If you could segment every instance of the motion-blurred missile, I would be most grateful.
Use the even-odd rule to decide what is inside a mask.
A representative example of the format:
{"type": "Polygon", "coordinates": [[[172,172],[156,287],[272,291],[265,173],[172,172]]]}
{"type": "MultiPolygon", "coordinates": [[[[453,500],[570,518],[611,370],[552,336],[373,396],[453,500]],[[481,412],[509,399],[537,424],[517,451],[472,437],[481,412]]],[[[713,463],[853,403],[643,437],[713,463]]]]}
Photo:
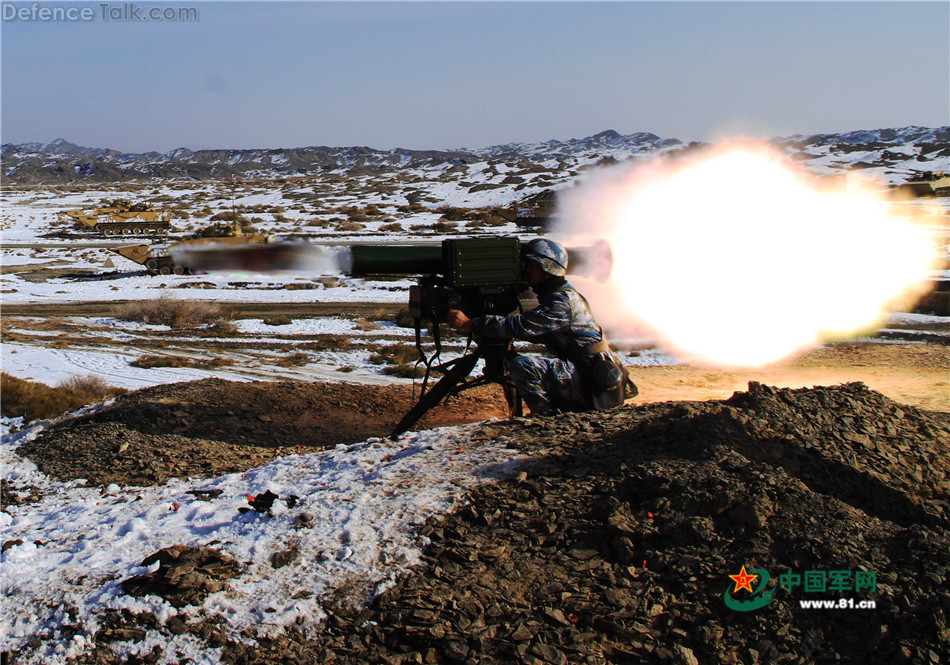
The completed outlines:
{"type": "Polygon", "coordinates": [[[184,246],[174,247],[169,251],[175,263],[197,272],[234,272],[336,274],[341,272],[337,259],[339,248],[325,246],[302,242],[273,242],[265,244],[251,244],[239,246],[213,243],[196,246],[184,246]]]}

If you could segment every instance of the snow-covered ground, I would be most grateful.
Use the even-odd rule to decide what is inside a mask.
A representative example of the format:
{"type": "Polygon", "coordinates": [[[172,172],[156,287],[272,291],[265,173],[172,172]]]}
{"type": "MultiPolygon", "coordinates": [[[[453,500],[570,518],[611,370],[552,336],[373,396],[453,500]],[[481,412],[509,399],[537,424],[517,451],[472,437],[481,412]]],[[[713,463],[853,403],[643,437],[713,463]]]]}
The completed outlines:
{"type": "MultiPolygon", "coordinates": [[[[44,497],[38,502],[6,507],[0,515],[4,543],[19,542],[5,551],[2,572],[3,608],[1,630],[4,651],[13,651],[40,635],[45,644],[22,662],[42,664],[63,662],[83,651],[107,609],[152,613],[163,623],[174,615],[187,622],[193,618],[220,617],[236,642],[244,629],[263,636],[290,626],[310,631],[325,617],[324,594],[349,585],[373,594],[392,584],[400,571],[418,562],[424,541],[417,529],[427,518],[453,508],[465,491],[478,483],[510,475],[517,467],[517,455],[500,441],[472,441],[470,426],[406,434],[397,441],[374,439],[316,454],[285,457],[251,471],[205,481],[177,479],[159,487],[87,488],[82,481],[55,483],[14,453],[15,446],[43,431],[39,424],[4,440],[2,452],[5,479],[14,486],[33,486],[44,497]],[[141,566],[143,559],[171,545],[203,546],[209,544],[244,566],[240,576],[229,581],[230,590],[211,595],[202,606],[176,609],[157,596],[134,598],[122,593],[121,581],[156,569],[141,566]],[[269,513],[239,512],[251,497],[269,491],[279,496],[269,513]],[[274,569],[271,557],[292,548],[299,553],[293,563],[274,569]],[[293,523],[306,513],[311,527],[303,529],[293,523]],[[219,494],[212,500],[198,499],[195,490],[219,494]],[[81,630],[76,636],[64,637],[64,624],[81,630]]],[[[118,645],[120,652],[146,653],[157,643],[166,650],[162,663],[216,663],[217,650],[202,650],[189,635],[171,640],[153,633],[143,641],[118,645]]]]}
{"type": "MultiPolygon", "coordinates": [[[[426,211],[444,206],[507,204],[525,194],[505,187],[467,194],[467,186],[505,178],[504,164],[488,170],[476,164],[466,176],[466,187],[460,187],[456,180],[431,179],[413,186],[427,200],[424,209],[407,213],[396,208],[406,197],[378,192],[396,186],[387,174],[378,183],[363,176],[349,180],[350,190],[340,184],[327,185],[335,195],[329,196],[317,185],[282,189],[261,184],[245,185],[236,193],[229,184],[157,184],[132,193],[105,186],[72,193],[14,189],[3,194],[0,294],[4,305],[130,301],[166,297],[226,303],[340,303],[343,312],[349,303],[405,304],[411,280],[383,281],[347,277],[332,269],[325,274],[255,274],[225,273],[149,276],[141,266],[108,249],[145,242],[139,238],[103,238],[92,233],[77,232],[58,215],[61,210],[94,206],[97,202],[122,196],[145,199],[169,197],[193,211],[207,207],[218,212],[240,209],[284,210],[275,212],[248,213],[258,230],[280,237],[297,237],[303,214],[293,208],[303,199],[309,211],[324,206],[327,210],[372,205],[398,219],[405,231],[377,234],[384,221],[365,221],[366,228],[358,232],[337,232],[332,229],[303,227],[319,235],[310,241],[327,245],[332,253],[341,244],[356,242],[440,242],[442,234],[413,235],[410,227],[435,223],[442,213],[426,211]],[[27,270],[41,266],[52,271],[38,279],[27,270]],[[48,232],[69,230],[72,237],[44,237],[48,232]]],[[[86,321],[100,334],[117,342],[122,334],[129,335],[124,349],[77,341],[64,348],[32,343],[42,335],[32,331],[33,341],[8,341],[3,346],[3,372],[55,385],[73,375],[100,374],[114,385],[129,388],[215,376],[234,380],[262,378],[263,370],[251,362],[213,370],[163,367],[140,369],[128,364],[137,357],[135,333],[115,320],[86,321]]],[[[252,321],[238,321],[238,337],[248,344],[273,341],[275,334],[290,345],[295,338],[332,333],[360,339],[386,336],[411,344],[411,330],[388,326],[381,331],[357,330],[352,319],[336,321],[314,318],[297,320],[288,326],[252,326],[252,321]]],[[[274,378],[338,380],[337,368],[347,367],[347,380],[377,383],[398,381],[368,362],[369,352],[359,351],[314,353],[307,366],[269,369],[274,378]]],[[[173,236],[180,237],[208,223],[203,219],[173,220],[173,236]]],[[[653,351],[626,357],[632,363],[672,362],[672,358],[653,351]]],[[[470,233],[526,234],[511,223],[474,230],[470,233]]],[[[340,218],[336,211],[315,216],[322,218],[340,218]]],[[[632,346],[644,346],[647,340],[631,340],[632,346]]],[[[178,343],[187,341],[170,334],[178,343]]]]}
{"type": "MultiPolygon", "coordinates": [[[[17,446],[43,432],[44,422],[29,426],[4,419],[1,449],[4,477],[13,491],[35,488],[41,500],[5,507],[0,514],[4,551],[1,575],[3,600],[0,650],[14,653],[39,635],[43,643],[23,660],[30,663],[62,663],[87,649],[106,609],[152,612],[162,623],[170,618],[221,617],[237,642],[246,627],[265,635],[291,625],[310,630],[325,616],[324,592],[349,585],[381,590],[418,559],[424,542],[417,529],[427,518],[451,509],[471,486],[515,472],[519,457],[501,441],[472,441],[472,425],[403,435],[398,441],[372,440],[319,453],[282,458],[249,472],[200,481],[183,478],[152,488],[88,488],[81,482],[55,483],[16,453],[17,446]],[[202,606],[177,609],[158,597],[133,598],[121,593],[120,581],[147,572],[141,561],[165,546],[211,544],[245,566],[228,591],[211,595],[202,606]],[[237,511],[253,496],[269,490],[280,497],[270,514],[237,511]],[[270,564],[273,554],[295,548],[300,552],[295,562],[275,570],[270,564]],[[189,491],[221,490],[216,500],[202,501],[189,491]],[[312,529],[293,527],[303,512],[311,515],[312,529]],[[292,508],[285,499],[299,498],[292,508]]],[[[304,275],[247,275],[147,276],[140,267],[106,248],[140,241],[105,240],[88,233],[74,239],[40,237],[63,227],[56,212],[126,194],[111,187],[74,192],[7,191],[3,194],[0,293],[4,305],[150,299],[166,295],[219,302],[404,303],[409,281],[377,282],[334,275],[330,282],[304,275]],[[27,275],[24,269],[38,266],[59,271],[46,280],[27,275]]],[[[358,233],[318,227],[326,242],[419,240],[436,241],[441,236],[410,231],[413,225],[433,224],[439,219],[438,206],[506,205],[542,188],[542,183],[517,190],[506,186],[472,192],[472,184],[502,183],[508,169],[479,166],[466,171],[464,187],[451,178],[412,182],[431,210],[399,214],[398,203],[406,198],[386,193],[364,177],[328,185],[307,199],[305,211],[287,193],[307,195],[307,188],[271,189],[259,184],[237,193],[213,184],[147,185],[132,197],[167,197],[224,212],[236,206],[285,207],[284,213],[259,212],[258,229],[278,235],[298,236],[314,218],[322,223],[342,213],[321,208],[375,204],[404,226],[404,233],[380,233],[381,220],[371,221],[358,233]]],[[[261,378],[250,362],[211,370],[173,367],[137,368],[129,364],[137,355],[136,338],[164,334],[170,343],[187,346],[184,334],[107,317],[70,317],[71,330],[87,328],[110,344],[99,347],[84,336],[74,344],[55,346],[43,341],[57,331],[18,329],[16,321],[4,321],[4,333],[20,333],[21,340],[3,342],[3,372],[53,385],[74,375],[97,374],[113,385],[131,388],[215,376],[237,380],[261,378]]],[[[352,317],[312,318],[272,327],[258,319],[238,321],[234,340],[280,342],[321,334],[409,343],[412,331],[391,326],[357,328],[352,317]]],[[[286,376],[333,381],[336,366],[360,364],[346,379],[395,382],[357,353],[320,352],[306,368],[288,369],[286,376]]],[[[165,662],[217,663],[218,651],[201,649],[188,635],[168,641],[151,630],[143,642],[116,643],[119,653],[147,653],[161,638],[165,662]]],[[[628,364],[676,363],[675,359],[649,348],[624,358],[628,364]]],[[[899,314],[894,324],[946,323],[946,318],[899,314]]],[[[815,170],[832,173],[840,166],[835,156],[815,155],[815,170]]],[[[914,202],[914,206],[946,215],[946,198],[914,202]]],[[[527,235],[512,224],[476,232],[527,235]]],[[[645,340],[617,340],[634,347],[645,340]]],[[[202,220],[190,219],[187,227],[194,230],[202,220]]]]}

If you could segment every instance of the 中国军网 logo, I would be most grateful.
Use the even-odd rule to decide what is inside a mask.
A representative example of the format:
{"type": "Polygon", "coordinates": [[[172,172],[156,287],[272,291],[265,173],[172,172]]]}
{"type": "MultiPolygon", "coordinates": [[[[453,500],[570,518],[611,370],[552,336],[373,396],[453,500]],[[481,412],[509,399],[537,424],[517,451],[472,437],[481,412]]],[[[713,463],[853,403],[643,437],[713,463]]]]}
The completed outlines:
{"type": "MultiPolygon", "coordinates": [[[[726,587],[723,598],[726,606],[735,611],[746,612],[761,609],[771,602],[777,588],[782,587],[791,592],[799,588],[804,594],[836,592],[874,593],[877,589],[876,571],[856,570],[808,570],[801,573],[786,571],[778,576],[778,587],[766,590],[770,577],[769,571],[757,567],[749,572],[743,564],[738,575],[727,575],[733,582],[726,587]]],[[[798,601],[802,609],[873,609],[877,606],[874,600],[863,600],[857,601],[853,598],[840,598],[819,600],[803,599],[798,601]]]]}
{"type": "Polygon", "coordinates": [[[770,579],[770,574],[764,569],[758,568],[749,574],[743,564],[740,573],[736,575],[728,575],[735,583],[734,587],[730,584],[726,589],[724,595],[725,604],[731,609],[742,612],[753,611],[766,606],[772,601],[776,589],[764,590],[770,579]],[[735,597],[741,591],[748,591],[748,596],[741,598],[735,597]]]}

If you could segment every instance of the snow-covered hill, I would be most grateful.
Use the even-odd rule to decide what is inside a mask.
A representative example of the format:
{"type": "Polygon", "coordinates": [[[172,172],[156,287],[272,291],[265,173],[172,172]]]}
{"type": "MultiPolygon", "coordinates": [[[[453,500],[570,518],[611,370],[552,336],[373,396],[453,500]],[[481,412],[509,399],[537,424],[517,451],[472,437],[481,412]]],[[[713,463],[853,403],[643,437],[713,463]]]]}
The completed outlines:
{"type": "MultiPolygon", "coordinates": [[[[3,144],[2,149],[2,174],[7,184],[62,184],[74,182],[109,182],[176,178],[207,179],[301,175],[333,171],[377,170],[466,165],[498,161],[513,164],[532,164],[549,170],[568,169],[599,160],[621,160],[662,152],[673,152],[703,145],[644,132],[622,135],[611,129],[584,138],[530,143],[511,143],[474,149],[422,150],[313,146],[300,148],[193,150],[179,148],[168,152],[126,153],[108,149],[79,146],[62,139],[47,143],[3,144]]],[[[795,135],[770,141],[818,173],[874,168],[882,169],[883,180],[892,184],[903,182],[915,172],[950,169],[950,126],[932,128],[909,126],[831,134],[795,135]]]]}

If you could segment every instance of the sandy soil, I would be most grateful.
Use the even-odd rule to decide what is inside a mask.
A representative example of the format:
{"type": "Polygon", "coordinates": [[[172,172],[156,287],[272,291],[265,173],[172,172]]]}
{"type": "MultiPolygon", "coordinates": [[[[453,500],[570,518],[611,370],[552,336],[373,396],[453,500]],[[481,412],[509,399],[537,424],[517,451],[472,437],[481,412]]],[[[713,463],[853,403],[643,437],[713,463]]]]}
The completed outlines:
{"type": "Polygon", "coordinates": [[[633,368],[633,376],[640,389],[637,403],[677,400],[706,400],[728,398],[733,392],[746,390],[750,380],[775,386],[794,388],[834,385],[859,381],[898,402],[929,410],[950,412],[950,347],[920,344],[864,344],[840,345],[814,350],[785,363],[749,370],[724,370],[683,365],[633,368]]]}

